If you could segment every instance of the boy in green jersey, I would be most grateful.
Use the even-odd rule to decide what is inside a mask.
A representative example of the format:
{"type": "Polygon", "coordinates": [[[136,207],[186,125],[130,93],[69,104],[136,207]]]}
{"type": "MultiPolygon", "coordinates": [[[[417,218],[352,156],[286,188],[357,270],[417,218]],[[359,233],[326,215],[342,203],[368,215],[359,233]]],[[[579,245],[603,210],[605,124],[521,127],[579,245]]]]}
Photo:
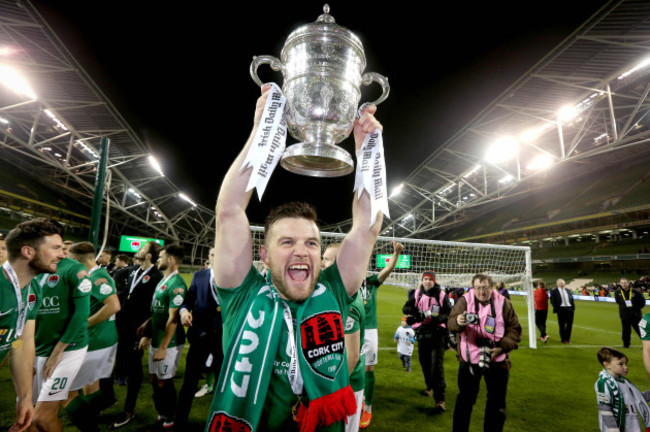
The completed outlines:
{"type": "Polygon", "coordinates": [[[115,322],[115,315],[120,309],[120,303],[116,293],[114,282],[103,267],[95,264],[95,248],[91,242],[81,242],[69,246],[69,257],[81,263],[89,272],[92,288],[90,300],[90,315],[88,319],[89,344],[87,353],[83,363],[71,387],[69,398],[70,402],[65,409],[72,421],[81,431],[98,431],[97,417],[103,406],[115,399],[113,393],[100,391],[100,379],[110,377],[113,370],[118,338],[115,322]],[[83,387],[83,395],[77,391],[83,387]]]}
{"type": "Polygon", "coordinates": [[[18,224],[6,237],[7,260],[3,265],[0,274],[0,364],[9,353],[11,371],[16,393],[16,421],[11,427],[10,431],[22,431],[31,425],[35,412],[32,400],[33,369],[35,354],[35,321],[41,296],[39,287],[32,279],[40,273],[56,271],[58,262],[63,258],[61,232],[61,228],[56,222],[40,218],[18,224]]]}
{"type": "Polygon", "coordinates": [[[178,272],[184,253],[182,246],[173,244],[166,247],[160,254],[158,261],[158,268],[162,271],[164,276],[155,289],[152,301],[151,338],[143,337],[140,344],[141,348],[149,346],[149,357],[148,362],[153,390],[154,405],[158,413],[158,420],[157,427],[163,430],[173,429],[177,395],[173,381],[184,346],[185,336],[183,326],[179,324],[179,308],[183,303],[187,287],[184,280],[178,272]]]}

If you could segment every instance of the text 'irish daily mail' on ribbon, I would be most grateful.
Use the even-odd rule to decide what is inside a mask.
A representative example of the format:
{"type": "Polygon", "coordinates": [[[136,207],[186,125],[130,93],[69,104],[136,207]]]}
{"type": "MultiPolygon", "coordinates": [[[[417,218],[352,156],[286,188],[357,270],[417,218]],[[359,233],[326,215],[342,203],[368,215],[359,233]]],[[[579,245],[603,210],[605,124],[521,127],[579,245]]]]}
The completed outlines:
{"type": "Polygon", "coordinates": [[[254,188],[256,189],[260,202],[271,175],[279,162],[286,146],[287,126],[284,111],[286,104],[286,98],[276,83],[270,83],[271,88],[269,92],[261,119],[251,145],[241,169],[252,167],[252,173],[246,189],[247,192],[254,188]]]}
{"type": "MultiPolygon", "coordinates": [[[[359,198],[364,190],[367,190],[371,201],[371,215],[370,226],[375,223],[378,212],[382,212],[386,217],[390,217],[389,213],[384,152],[383,141],[381,130],[377,129],[374,132],[366,134],[362,147],[357,156],[357,167],[355,175],[355,182],[354,191],[358,191],[359,198]]],[[[368,104],[364,104],[359,109],[358,116],[360,117],[363,110],[368,104]]]]}

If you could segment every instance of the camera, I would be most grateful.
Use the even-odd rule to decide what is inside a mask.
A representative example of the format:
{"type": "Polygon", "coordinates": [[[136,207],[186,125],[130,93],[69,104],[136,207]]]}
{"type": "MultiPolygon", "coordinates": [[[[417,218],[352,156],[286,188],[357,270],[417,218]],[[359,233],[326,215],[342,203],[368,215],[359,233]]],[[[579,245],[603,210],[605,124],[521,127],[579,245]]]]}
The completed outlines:
{"type": "Polygon", "coordinates": [[[478,364],[479,368],[485,370],[489,369],[491,358],[491,354],[489,350],[494,347],[494,343],[488,339],[478,338],[476,342],[480,349],[479,360],[478,364]]]}
{"type": "Polygon", "coordinates": [[[478,314],[472,313],[467,313],[466,316],[466,323],[469,324],[479,324],[479,318],[478,314]]]}
{"type": "Polygon", "coordinates": [[[489,351],[490,348],[487,346],[482,346],[480,352],[478,366],[482,369],[489,369],[491,355],[489,351]]]}

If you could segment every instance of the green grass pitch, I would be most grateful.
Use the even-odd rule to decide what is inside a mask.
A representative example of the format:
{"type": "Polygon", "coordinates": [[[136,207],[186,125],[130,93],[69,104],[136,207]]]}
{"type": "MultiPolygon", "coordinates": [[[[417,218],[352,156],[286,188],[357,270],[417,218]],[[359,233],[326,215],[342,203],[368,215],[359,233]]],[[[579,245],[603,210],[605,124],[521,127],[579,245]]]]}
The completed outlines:
{"type": "MultiPolygon", "coordinates": [[[[512,353],[513,366],[508,387],[506,431],[598,431],[596,400],[593,387],[600,368],[595,354],[601,346],[622,347],[617,304],[577,301],[571,346],[560,345],[556,316],[550,312],[547,324],[550,339],[547,344],[539,343],[537,350],[528,349],[528,321],[524,297],[513,296],[513,303],[523,326],[523,339],[520,349],[512,353]]],[[[402,369],[392,338],[401,318],[401,308],[406,299],[406,290],[391,286],[382,286],[378,296],[379,340],[379,363],[376,368],[376,385],[372,424],[367,431],[418,431],[450,431],[457,392],[457,363],[455,352],[448,351],[445,357],[445,371],[447,383],[447,413],[435,416],[426,415],[426,410],[433,406],[433,399],[418,395],[425,387],[417,355],[417,344],[413,359],[413,372],[407,373],[402,369]]],[[[135,431],[147,430],[156,418],[150,383],[145,380],[138,401],[136,419],[122,430],[135,431]]],[[[14,392],[8,368],[6,364],[0,371],[0,429],[5,431],[14,420],[14,392]]],[[[643,365],[640,339],[633,332],[631,348],[625,350],[630,360],[630,372],[628,377],[642,392],[650,387],[643,365]]],[[[190,420],[194,430],[200,431],[208,413],[211,396],[195,399],[190,420]]],[[[126,387],[115,386],[119,402],[103,413],[100,419],[101,430],[107,430],[107,424],[122,408],[126,387]]],[[[485,400],[485,387],[483,382],[472,416],[471,431],[481,431],[485,400]]],[[[182,357],[175,386],[180,389],[185,365],[182,357]]],[[[65,432],[77,430],[64,418],[65,432]]]]}

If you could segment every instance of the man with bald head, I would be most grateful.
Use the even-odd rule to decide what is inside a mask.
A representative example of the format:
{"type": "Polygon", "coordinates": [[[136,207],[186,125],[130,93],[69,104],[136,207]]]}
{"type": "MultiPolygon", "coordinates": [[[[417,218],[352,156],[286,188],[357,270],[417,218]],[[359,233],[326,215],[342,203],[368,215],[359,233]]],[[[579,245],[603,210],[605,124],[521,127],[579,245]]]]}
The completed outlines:
{"type": "Polygon", "coordinates": [[[565,287],[565,281],[562,279],[558,279],[556,283],[556,288],[552,290],[550,299],[553,309],[553,313],[557,314],[561,342],[564,344],[570,344],[575,307],[574,299],[571,290],[565,287]]]}

